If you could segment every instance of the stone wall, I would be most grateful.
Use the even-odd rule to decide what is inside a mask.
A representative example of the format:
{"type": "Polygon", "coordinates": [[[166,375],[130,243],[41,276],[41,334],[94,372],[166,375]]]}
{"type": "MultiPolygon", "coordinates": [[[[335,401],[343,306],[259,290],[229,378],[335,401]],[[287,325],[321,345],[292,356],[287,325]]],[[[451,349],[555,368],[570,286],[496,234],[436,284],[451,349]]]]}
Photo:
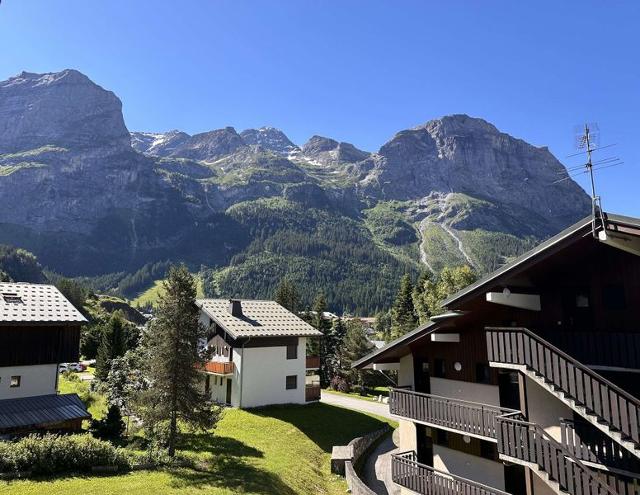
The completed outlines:
{"type": "Polygon", "coordinates": [[[355,438],[346,446],[334,446],[332,450],[331,467],[332,472],[345,476],[350,492],[356,495],[375,495],[375,493],[359,478],[354,466],[363,454],[378,440],[384,435],[389,432],[391,428],[388,425],[383,428],[363,436],[355,438]]]}

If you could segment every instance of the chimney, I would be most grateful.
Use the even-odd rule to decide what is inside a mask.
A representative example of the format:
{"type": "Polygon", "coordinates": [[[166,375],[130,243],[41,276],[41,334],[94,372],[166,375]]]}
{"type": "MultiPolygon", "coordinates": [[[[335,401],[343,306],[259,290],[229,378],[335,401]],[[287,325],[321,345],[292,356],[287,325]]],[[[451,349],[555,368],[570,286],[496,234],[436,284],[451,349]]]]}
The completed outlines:
{"type": "Polygon", "coordinates": [[[240,318],[243,316],[242,308],[241,304],[241,300],[237,299],[230,299],[229,302],[229,312],[232,316],[240,318]]]}

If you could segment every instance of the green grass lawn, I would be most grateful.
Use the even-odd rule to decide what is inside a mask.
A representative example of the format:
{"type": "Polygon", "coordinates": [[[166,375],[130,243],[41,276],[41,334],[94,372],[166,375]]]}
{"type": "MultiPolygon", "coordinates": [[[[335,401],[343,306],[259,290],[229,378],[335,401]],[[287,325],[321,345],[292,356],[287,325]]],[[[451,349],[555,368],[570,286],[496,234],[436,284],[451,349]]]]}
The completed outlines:
{"type": "Polygon", "coordinates": [[[79,476],[48,480],[18,480],[0,483],[0,494],[17,495],[45,494],[50,495],[81,494],[85,495],[126,494],[136,495],[193,494],[221,495],[226,494],[293,495],[323,494],[332,495],[345,494],[346,486],[343,478],[330,474],[330,453],[333,445],[345,444],[354,437],[384,427],[385,419],[321,403],[316,403],[303,406],[287,406],[248,410],[228,409],[214,433],[193,434],[185,437],[179,448],[184,454],[197,457],[206,467],[197,470],[184,468],[167,471],[137,472],[122,475],[93,477],[79,476]]]}
{"type": "Polygon", "coordinates": [[[65,374],[59,374],[58,390],[60,394],[75,393],[79,395],[79,396],[88,407],[89,412],[93,418],[98,419],[102,418],[106,412],[107,408],[106,398],[101,394],[90,391],[90,381],[70,380],[63,375],[65,374]]]}

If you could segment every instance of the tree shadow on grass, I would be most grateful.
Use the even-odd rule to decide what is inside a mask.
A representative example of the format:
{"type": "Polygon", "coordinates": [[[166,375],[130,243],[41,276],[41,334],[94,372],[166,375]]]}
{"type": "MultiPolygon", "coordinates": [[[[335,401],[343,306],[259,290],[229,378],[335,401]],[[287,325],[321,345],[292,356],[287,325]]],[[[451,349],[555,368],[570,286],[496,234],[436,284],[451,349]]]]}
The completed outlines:
{"type": "Polygon", "coordinates": [[[322,403],[312,403],[314,404],[300,405],[272,406],[252,409],[247,412],[264,417],[271,417],[291,424],[302,432],[325,452],[329,453],[334,445],[345,445],[354,438],[367,433],[383,428],[387,423],[363,413],[322,403]]]}
{"type": "Polygon", "coordinates": [[[204,491],[214,488],[225,488],[242,493],[252,493],[268,495],[298,495],[293,489],[283,482],[279,476],[273,473],[249,464],[243,458],[227,455],[219,455],[208,461],[206,469],[184,469],[171,471],[171,486],[178,489],[195,487],[204,491]]]}
{"type": "Polygon", "coordinates": [[[215,456],[242,457],[256,457],[260,458],[264,456],[263,452],[231,437],[219,436],[213,433],[193,433],[189,434],[182,434],[177,448],[182,451],[192,451],[200,453],[209,453],[215,456]]]}

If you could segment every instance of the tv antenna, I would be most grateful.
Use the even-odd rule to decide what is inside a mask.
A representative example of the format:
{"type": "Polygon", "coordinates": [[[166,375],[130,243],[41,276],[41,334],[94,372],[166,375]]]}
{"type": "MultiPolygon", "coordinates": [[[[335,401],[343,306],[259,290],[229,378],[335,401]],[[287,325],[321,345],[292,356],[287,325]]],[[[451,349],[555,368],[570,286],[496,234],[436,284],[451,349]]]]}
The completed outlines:
{"type": "Polygon", "coordinates": [[[576,130],[576,146],[580,151],[568,156],[573,157],[586,154],[586,161],[585,163],[567,168],[561,172],[565,176],[554,182],[555,183],[561,182],[575,177],[579,175],[588,174],[590,179],[591,191],[592,213],[592,233],[596,237],[596,226],[599,221],[604,229],[604,220],[602,212],[601,198],[597,195],[594,174],[595,171],[620,165],[623,163],[617,156],[611,156],[593,161],[593,152],[616,146],[613,143],[605,146],[599,146],[599,129],[597,124],[593,123],[588,123],[583,126],[579,126],[576,130]]]}

